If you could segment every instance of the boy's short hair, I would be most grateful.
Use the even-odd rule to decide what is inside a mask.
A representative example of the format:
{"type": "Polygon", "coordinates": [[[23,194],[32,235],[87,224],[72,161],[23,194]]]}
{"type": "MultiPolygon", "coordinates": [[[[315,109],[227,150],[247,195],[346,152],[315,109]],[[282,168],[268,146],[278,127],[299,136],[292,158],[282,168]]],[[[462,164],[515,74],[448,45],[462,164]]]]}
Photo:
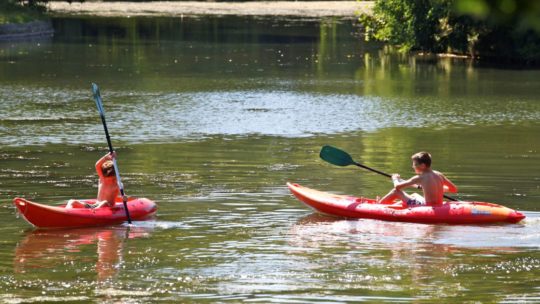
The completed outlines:
{"type": "Polygon", "coordinates": [[[102,170],[103,175],[107,177],[116,175],[115,174],[114,168],[114,164],[113,161],[109,160],[103,163],[101,168],[102,170]]]}
{"type": "Polygon", "coordinates": [[[412,161],[418,164],[424,164],[428,167],[430,167],[432,162],[431,155],[427,152],[419,152],[411,156],[412,161]]]}

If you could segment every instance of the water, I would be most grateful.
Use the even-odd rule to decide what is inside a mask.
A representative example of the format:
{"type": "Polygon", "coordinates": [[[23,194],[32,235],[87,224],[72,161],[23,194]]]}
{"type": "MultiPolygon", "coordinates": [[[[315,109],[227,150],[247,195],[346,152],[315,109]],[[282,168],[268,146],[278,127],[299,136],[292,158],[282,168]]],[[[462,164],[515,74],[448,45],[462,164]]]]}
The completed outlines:
{"type": "Polygon", "coordinates": [[[184,18],[78,19],[57,17],[53,22],[58,34],[51,40],[12,43],[0,45],[0,202],[0,279],[0,302],[273,302],[430,302],[437,299],[449,302],[540,302],[540,210],[537,203],[540,196],[539,87],[540,71],[504,69],[451,59],[421,59],[395,55],[379,44],[361,42],[354,23],[344,20],[280,20],[259,18],[213,17],[184,18]],[[525,212],[528,218],[520,224],[480,226],[425,225],[364,220],[351,221],[315,215],[290,195],[284,183],[291,181],[322,190],[373,197],[384,194],[392,185],[383,177],[355,168],[333,167],[317,158],[321,146],[328,143],[346,150],[359,162],[386,172],[411,175],[409,156],[422,149],[433,153],[435,168],[446,173],[460,188],[459,198],[497,202],[525,212]],[[106,152],[105,139],[89,86],[92,81],[100,84],[107,117],[126,191],[131,195],[148,197],[159,202],[158,216],[153,221],[137,222],[135,229],[124,226],[53,231],[35,231],[16,214],[10,200],[17,195],[52,205],[73,197],[94,197],[98,188],[93,163],[106,152]]]}

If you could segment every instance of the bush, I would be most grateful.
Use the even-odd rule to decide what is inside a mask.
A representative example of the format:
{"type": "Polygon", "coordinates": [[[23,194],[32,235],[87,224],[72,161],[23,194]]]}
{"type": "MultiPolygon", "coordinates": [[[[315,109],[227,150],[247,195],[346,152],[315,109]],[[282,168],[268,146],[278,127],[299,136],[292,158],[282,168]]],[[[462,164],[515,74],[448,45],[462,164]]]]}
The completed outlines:
{"type": "Polygon", "coordinates": [[[463,54],[495,60],[501,60],[540,64],[540,1],[528,1],[508,0],[504,1],[434,0],[376,0],[372,15],[361,16],[360,20],[366,27],[366,34],[376,39],[400,46],[400,51],[409,51],[414,50],[439,53],[444,52],[463,54]]]}
{"type": "Polygon", "coordinates": [[[45,7],[31,7],[20,5],[19,1],[13,0],[8,0],[4,2],[0,2],[0,24],[9,23],[22,23],[27,22],[38,19],[42,19],[44,16],[45,7]]]}

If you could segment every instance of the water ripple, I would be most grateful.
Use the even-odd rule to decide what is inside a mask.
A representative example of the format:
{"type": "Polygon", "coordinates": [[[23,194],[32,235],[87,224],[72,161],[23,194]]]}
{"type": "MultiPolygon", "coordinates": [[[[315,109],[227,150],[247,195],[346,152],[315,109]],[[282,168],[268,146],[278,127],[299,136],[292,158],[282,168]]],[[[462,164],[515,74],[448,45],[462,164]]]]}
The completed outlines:
{"type": "MultiPolygon", "coordinates": [[[[266,135],[292,137],[307,137],[319,134],[333,134],[359,130],[370,132],[384,128],[399,127],[415,128],[428,127],[466,126],[473,124],[495,124],[540,120],[540,106],[534,103],[517,100],[496,100],[478,99],[473,105],[467,100],[431,100],[387,99],[349,94],[324,94],[303,92],[254,90],[252,91],[156,93],[134,92],[103,92],[110,131],[116,136],[133,143],[207,138],[214,136],[266,135]]],[[[0,86],[0,98],[3,102],[0,107],[0,143],[7,145],[21,145],[55,143],[84,143],[101,142],[103,138],[100,123],[89,91],[67,89],[60,92],[50,89],[35,87],[24,88],[13,86],[0,86]]]]}

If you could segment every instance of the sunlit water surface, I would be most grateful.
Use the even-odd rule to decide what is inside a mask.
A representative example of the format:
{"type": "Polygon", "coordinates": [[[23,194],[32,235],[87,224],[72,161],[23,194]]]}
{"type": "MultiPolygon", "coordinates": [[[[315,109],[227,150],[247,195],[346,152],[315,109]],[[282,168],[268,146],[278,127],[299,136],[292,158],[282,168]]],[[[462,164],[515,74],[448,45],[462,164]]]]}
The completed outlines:
{"type": "Polygon", "coordinates": [[[0,302],[243,302],[433,302],[533,302],[540,301],[540,141],[540,71],[479,66],[473,62],[416,58],[393,55],[377,44],[363,42],[353,22],[340,20],[272,20],[261,18],[202,18],[53,19],[57,34],[49,40],[0,44],[0,199],[0,290],[0,302]],[[332,167],[317,158],[321,145],[330,144],[346,149],[358,161],[383,171],[411,175],[409,155],[422,149],[433,153],[435,168],[446,173],[460,188],[459,198],[497,202],[525,212],[527,220],[515,225],[453,226],[336,219],[315,214],[292,197],[284,184],[290,180],[321,190],[374,197],[385,193],[392,185],[383,177],[355,168],[332,167]],[[156,219],[127,226],[45,231],[35,230],[16,214],[10,200],[17,195],[52,205],[73,197],[94,197],[97,190],[93,164],[106,150],[104,134],[90,91],[91,81],[100,84],[107,117],[127,193],[156,200],[160,208],[156,219]]]}

